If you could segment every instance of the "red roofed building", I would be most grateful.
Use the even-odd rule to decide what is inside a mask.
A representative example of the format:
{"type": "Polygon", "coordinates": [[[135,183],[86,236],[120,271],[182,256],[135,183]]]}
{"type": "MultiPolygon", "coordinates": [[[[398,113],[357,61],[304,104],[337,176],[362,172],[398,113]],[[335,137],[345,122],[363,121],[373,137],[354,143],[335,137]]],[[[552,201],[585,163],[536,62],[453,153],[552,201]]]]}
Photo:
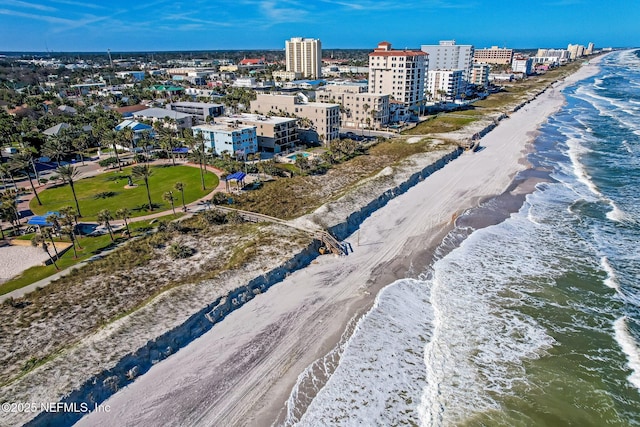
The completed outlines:
{"type": "Polygon", "coordinates": [[[369,55],[369,92],[375,94],[389,94],[397,101],[401,102],[407,107],[417,107],[424,99],[424,87],[428,65],[428,55],[420,50],[394,50],[389,42],[383,41],[369,55]]]}
{"type": "Polygon", "coordinates": [[[261,58],[244,58],[244,59],[240,61],[239,65],[245,66],[256,65],[264,65],[265,63],[265,58],[263,57],[261,58]]]}

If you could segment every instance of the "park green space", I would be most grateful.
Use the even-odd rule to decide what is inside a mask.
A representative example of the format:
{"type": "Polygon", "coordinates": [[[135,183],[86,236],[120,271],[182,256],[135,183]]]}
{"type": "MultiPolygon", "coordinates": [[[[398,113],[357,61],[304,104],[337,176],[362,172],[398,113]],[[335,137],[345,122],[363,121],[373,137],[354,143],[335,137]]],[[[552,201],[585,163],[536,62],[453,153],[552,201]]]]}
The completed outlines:
{"type": "MultiPolygon", "coordinates": [[[[145,184],[142,180],[134,180],[135,188],[126,188],[132,167],[117,171],[110,172],[74,181],[74,185],[83,220],[96,220],[97,214],[101,209],[109,209],[113,214],[117,209],[128,208],[131,212],[132,217],[142,216],[150,213],[147,208],[147,196],[145,184]]],[[[149,178],[149,188],[155,212],[170,210],[171,204],[163,199],[163,194],[169,191],[173,192],[176,208],[181,207],[181,193],[174,188],[175,182],[182,182],[184,186],[184,197],[187,204],[205,196],[218,186],[219,180],[215,174],[208,171],[205,175],[206,190],[202,190],[200,170],[196,167],[163,165],[150,167],[152,172],[149,178]]],[[[49,211],[57,211],[66,206],[75,206],[71,189],[68,183],[44,190],[38,194],[42,202],[41,207],[34,198],[30,203],[30,208],[37,215],[41,215],[49,211]]]]}
{"type": "MultiPolygon", "coordinates": [[[[114,242],[108,234],[93,236],[86,236],[78,238],[78,242],[81,248],[77,248],[77,258],[74,257],[74,253],[72,248],[68,249],[56,262],[60,270],[64,270],[116,246],[129,240],[116,233],[114,242]]],[[[28,268],[19,275],[1,284],[0,285],[0,295],[5,294],[29,285],[52,275],[59,271],[51,264],[47,265],[39,265],[28,268]]],[[[133,238],[141,235],[152,229],[151,221],[155,224],[160,221],[170,221],[184,215],[181,213],[177,213],[162,217],[155,220],[149,220],[135,222],[128,224],[133,238]]],[[[19,240],[30,240],[34,235],[33,233],[26,235],[20,236],[19,240]]],[[[70,241],[67,239],[54,239],[57,241],[70,241]]]]}

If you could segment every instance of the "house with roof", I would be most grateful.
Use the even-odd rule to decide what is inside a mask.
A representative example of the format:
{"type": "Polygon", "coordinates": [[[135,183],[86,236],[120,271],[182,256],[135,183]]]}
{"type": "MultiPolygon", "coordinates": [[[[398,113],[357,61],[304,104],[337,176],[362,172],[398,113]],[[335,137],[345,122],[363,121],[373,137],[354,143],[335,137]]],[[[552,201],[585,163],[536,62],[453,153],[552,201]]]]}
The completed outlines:
{"type": "Polygon", "coordinates": [[[64,105],[60,105],[57,109],[64,114],[71,115],[75,115],[77,114],[77,110],[74,108],[70,106],[64,105]]]}
{"type": "Polygon", "coordinates": [[[218,104],[201,102],[174,102],[166,105],[166,108],[171,111],[175,111],[193,116],[196,124],[206,124],[207,119],[211,120],[215,117],[221,116],[224,112],[224,107],[222,104],[218,104]]]}
{"type": "Polygon", "coordinates": [[[152,85],[147,89],[154,92],[159,95],[168,96],[176,96],[184,94],[184,88],[178,86],[170,85],[152,85]]]}
{"type": "Polygon", "coordinates": [[[123,118],[132,118],[134,114],[135,113],[149,108],[149,107],[141,104],[137,104],[135,105],[127,106],[116,108],[115,111],[122,115],[123,118]]]}
{"type": "Polygon", "coordinates": [[[57,136],[65,129],[69,129],[70,125],[67,123],[60,123],[47,129],[43,131],[43,134],[47,136],[57,136]]]}
{"type": "Polygon", "coordinates": [[[193,125],[194,119],[192,115],[180,112],[162,108],[147,108],[133,113],[134,120],[141,120],[150,121],[154,123],[163,121],[164,127],[169,127],[175,130],[180,131],[189,128],[193,125]]]}
{"type": "Polygon", "coordinates": [[[115,145],[120,149],[130,151],[134,151],[138,152],[142,150],[138,145],[138,143],[141,139],[145,139],[148,135],[151,138],[155,137],[152,126],[147,125],[134,120],[125,120],[119,124],[113,129],[119,132],[127,128],[131,129],[133,132],[133,146],[124,146],[117,144],[115,145]]]}

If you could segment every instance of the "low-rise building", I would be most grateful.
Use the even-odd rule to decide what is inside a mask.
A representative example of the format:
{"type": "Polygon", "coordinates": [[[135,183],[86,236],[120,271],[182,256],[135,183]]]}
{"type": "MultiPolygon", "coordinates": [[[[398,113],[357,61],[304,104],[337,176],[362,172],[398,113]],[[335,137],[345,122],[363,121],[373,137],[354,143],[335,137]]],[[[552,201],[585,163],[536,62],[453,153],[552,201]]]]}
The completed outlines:
{"type": "Polygon", "coordinates": [[[279,71],[274,71],[272,74],[273,78],[277,81],[292,81],[302,79],[302,74],[301,72],[289,71],[285,71],[281,70],[279,71]]]}
{"type": "Polygon", "coordinates": [[[316,143],[321,142],[326,144],[335,139],[339,139],[340,117],[340,108],[338,104],[332,104],[316,102],[309,102],[307,97],[301,94],[295,95],[287,95],[257,94],[256,100],[250,102],[250,110],[265,115],[288,116],[302,118],[298,125],[306,130],[299,133],[300,139],[306,142],[316,143]]]}
{"type": "Polygon", "coordinates": [[[297,119],[285,117],[269,116],[257,114],[238,114],[228,117],[220,117],[215,123],[237,124],[255,126],[257,137],[259,150],[265,152],[280,153],[293,148],[299,143],[297,128],[297,119]]]}
{"type": "Polygon", "coordinates": [[[515,73],[522,73],[527,76],[533,74],[533,61],[531,58],[521,57],[515,57],[512,63],[512,71],[515,73]]]}
{"type": "Polygon", "coordinates": [[[338,103],[341,107],[341,126],[348,128],[361,128],[368,126],[377,129],[388,126],[390,114],[389,109],[389,104],[390,96],[386,95],[367,93],[367,84],[342,84],[340,85],[328,85],[316,92],[316,97],[317,101],[327,103],[338,103]]]}
{"type": "Polygon", "coordinates": [[[182,130],[192,127],[194,118],[189,114],[179,112],[161,108],[149,108],[140,111],[134,112],[133,117],[137,120],[148,120],[154,123],[160,121],[164,123],[164,126],[173,128],[175,130],[182,130]]]}
{"type": "Polygon", "coordinates": [[[233,156],[239,154],[244,155],[256,153],[258,150],[258,142],[255,126],[237,124],[235,123],[226,123],[224,124],[208,124],[195,126],[192,128],[194,135],[202,134],[204,139],[205,145],[209,150],[215,154],[220,155],[227,153],[233,156]]]}
{"type": "Polygon", "coordinates": [[[131,151],[139,151],[137,146],[140,139],[142,139],[146,137],[153,138],[154,134],[152,126],[147,125],[139,122],[135,120],[124,120],[115,127],[115,130],[119,132],[127,128],[131,129],[133,132],[133,146],[129,146],[117,144],[115,145],[120,149],[131,151]]]}
{"type": "Polygon", "coordinates": [[[207,121],[220,116],[224,113],[224,107],[222,104],[218,104],[198,102],[175,102],[165,105],[168,110],[179,112],[193,116],[195,124],[205,124],[207,121]]]}

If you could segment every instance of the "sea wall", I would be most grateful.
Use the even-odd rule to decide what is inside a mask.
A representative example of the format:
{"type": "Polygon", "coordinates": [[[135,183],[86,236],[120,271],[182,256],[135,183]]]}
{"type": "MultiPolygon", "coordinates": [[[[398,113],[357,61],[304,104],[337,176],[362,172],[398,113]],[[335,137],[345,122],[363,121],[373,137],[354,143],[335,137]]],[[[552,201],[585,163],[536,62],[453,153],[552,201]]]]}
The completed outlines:
{"type": "MultiPolygon", "coordinates": [[[[137,377],[145,373],[156,363],[166,358],[204,334],[229,314],[282,280],[292,272],[308,266],[319,254],[318,250],[320,243],[314,242],[285,263],[218,298],[192,315],[182,324],[147,342],[144,346],[122,358],[114,367],[90,378],[81,386],[59,401],[70,408],[94,408],[119,390],[132,382],[137,377]]],[[[464,152],[459,148],[448,153],[433,163],[410,175],[407,179],[387,190],[352,213],[343,221],[330,227],[328,231],[340,241],[354,232],[367,217],[397,196],[404,193],[421,181],[464,152]]],[[[27,423],[26,426],[69,426],[78,421],[84,414],[80,412],[42,412],[27,423]]]]}

